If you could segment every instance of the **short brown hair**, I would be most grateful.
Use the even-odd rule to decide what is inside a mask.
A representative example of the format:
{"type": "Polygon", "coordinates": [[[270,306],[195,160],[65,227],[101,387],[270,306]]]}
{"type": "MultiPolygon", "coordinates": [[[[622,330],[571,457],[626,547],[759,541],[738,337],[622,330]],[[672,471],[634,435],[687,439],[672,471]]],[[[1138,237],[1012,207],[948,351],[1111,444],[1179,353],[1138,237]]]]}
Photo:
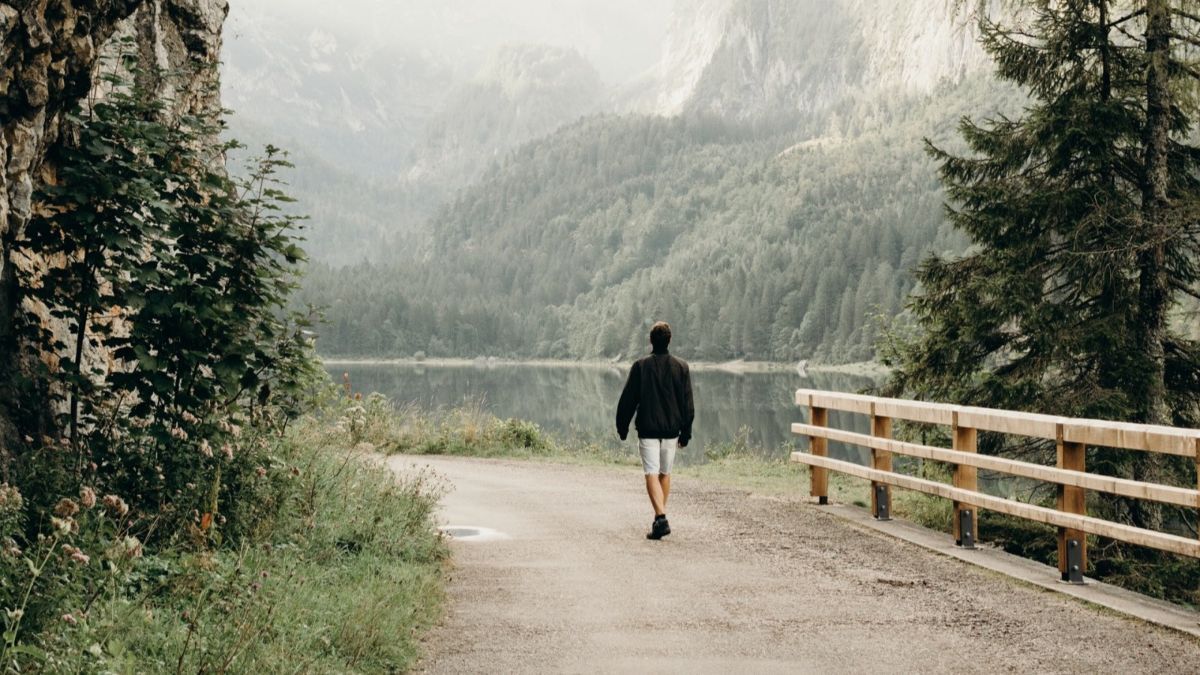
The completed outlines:
{"type": "Polygon", "coordinates": [[[667,347],[672,337],[671,327],[668,323],[661,321],[657,321],[652,327],[650,331],[650,340],[653,347],[661,349],[667,347]]]}

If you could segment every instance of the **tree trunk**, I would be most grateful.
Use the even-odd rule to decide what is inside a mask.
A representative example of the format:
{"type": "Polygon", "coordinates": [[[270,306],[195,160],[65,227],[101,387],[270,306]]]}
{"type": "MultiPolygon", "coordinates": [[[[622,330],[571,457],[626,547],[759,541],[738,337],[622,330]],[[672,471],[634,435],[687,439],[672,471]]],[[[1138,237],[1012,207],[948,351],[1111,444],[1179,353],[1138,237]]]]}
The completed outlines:
{"type": "MultiPolygon", "coordinates": [[[[1170,0],[1146,0],[1146,122],[1143,141],[1143,175],[1140,237],[1137,261],[1139,279],[1137,323],[1137,347],[1143,370],[1140,385],[1134,388],[1136,422],[1169,425],[1171,417],[1166,398],[1164,342],[1167,336],[1167,314],[1170,298],[1165,250],[1167,235],[1169,168],[1168,164],[1170,121],[1170,76],[1168,70],[1171,24],[1170,0]]],[[[1130,500],[1130,519],[1139,527],[1160,529],[1164,512],[1159,506],[1139,500],[1130,500]]],[[[1152,453],[1139,454],[1133,458],[1132,471],[1134,480],[1157,482],[1162,478],[1162,458],[1152,453]]]]}
{"type": "Polygon", "coordinates": [[[1166,400],[1164,343],[1167,329],[1167,313],[1170,297],[1165,251],[1167,235],[1169,166],[1168,161],[1170,124],[1169,58],[1171,17],[1168,0],[1147,0],[1146,56],[1146,124],[1144,134],[1144,176],[1142,188],[1142,226],[1137,263],[1139,275],[1138,348],[1145,365],[1143,384],[1137,393],[1140,399],[1134,402],[1141,423],[1170,424],[1170,415],[1166,400]]]}

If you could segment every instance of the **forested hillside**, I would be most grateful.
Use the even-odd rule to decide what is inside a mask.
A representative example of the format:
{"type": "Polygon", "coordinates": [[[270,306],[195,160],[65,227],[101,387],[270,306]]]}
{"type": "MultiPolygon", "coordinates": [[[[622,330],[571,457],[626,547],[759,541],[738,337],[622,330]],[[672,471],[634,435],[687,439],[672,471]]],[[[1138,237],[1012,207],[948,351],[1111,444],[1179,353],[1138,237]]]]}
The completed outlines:
{"type": "Polygon", "coordinates": [[[434,218],[432,251],[418,258],[397,250],[392,264],[366,264],[338,269],[313,266],[300,299],[326,307],[330,323],[322,331],[319,347],[329,355],[484,355],[573,358],[610,357],[641,352],[647,322],[662,318],[675,324],[679,352],[701,358],[858,360],[872,356],[876,315],[894,316],[913,284],[907,271],[929,251],[958,250],[963,244],[944,223],[941,193],[932,163],[923,158],[922,135],[948,139],[959,116],[1018,106],[1018,99],[982,76],[920,96],[885,103],[874,99],[849,99],[822,118],[770,127],[706,117],[596,117],[519,148],[434,218]]]}

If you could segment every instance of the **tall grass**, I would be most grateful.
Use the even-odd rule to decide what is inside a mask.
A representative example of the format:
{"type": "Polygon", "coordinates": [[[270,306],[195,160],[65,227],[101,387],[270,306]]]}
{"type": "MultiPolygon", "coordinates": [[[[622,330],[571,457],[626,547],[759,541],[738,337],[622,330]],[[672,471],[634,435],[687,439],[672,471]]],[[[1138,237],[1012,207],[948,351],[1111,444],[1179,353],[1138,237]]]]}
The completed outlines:
{"type": "Polygon", "coordinates": [[[253,528],[233,548],[198,544],[141,555],[120,575],[109,574],[103,561],[92,561],[75,572],[87,594],[70,604],[71,611],[7,656],[6,670],[62,672],[185,672],[190,673],[395,672],[409,669],[417,659],[420,634],[440,616],[442,568],[448,549],[432,525],[432,513],[445,488],[439,478],[427,472],[396,476],[351,449],[356,439],[337,424],[346,412],[340,407],[332,414],[304,418],[271,448],[271,465],[262,469],[268,496],[257,502],[253,528]]]}

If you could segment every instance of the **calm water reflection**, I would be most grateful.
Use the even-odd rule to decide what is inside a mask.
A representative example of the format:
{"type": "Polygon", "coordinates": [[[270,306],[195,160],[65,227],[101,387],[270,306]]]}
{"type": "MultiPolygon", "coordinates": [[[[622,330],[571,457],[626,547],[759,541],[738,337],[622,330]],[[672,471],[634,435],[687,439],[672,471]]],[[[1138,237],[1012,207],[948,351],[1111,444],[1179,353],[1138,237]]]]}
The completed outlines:
{"type": "MultiPolygon", "coordinates": [[[[561,439],[578,438],[619,446],[614,427],[615,406],[628,368],[527,365],[477,365],[457,366],[401,364],[329,366],[335,381],[340,382],[344,372],[349,374],[355,391],[384,393],[398,403],[414,403],[425,408],[444,408],[482,400],[486,409],[500,418],[514,417],[531,420],[561,439]]],[[[853,392],[873,384],[869,378],[839,374],[811,373],[806,377],[786,372],[740,374],[723,371],[705,370],[692,372],[696,415],[693,441],[679,459],[688,463],[703,460],[704,447],[733,441],[741,433],[746,434],[751,445],[773,455],[785,455],[796,442],[790,433],[790,423],[805,420],[805,412],[793,404],[795,389],[803,387],[853,392]]],[[[866,417],[831,412],[831,426],[869,432],[866,417]]],[[[831,455],[863,461],[863,452],[856,448],[844,448],[831,444],[831,455]]],[[[633,440],[626,442],[632,451],[633,440]]]]}

